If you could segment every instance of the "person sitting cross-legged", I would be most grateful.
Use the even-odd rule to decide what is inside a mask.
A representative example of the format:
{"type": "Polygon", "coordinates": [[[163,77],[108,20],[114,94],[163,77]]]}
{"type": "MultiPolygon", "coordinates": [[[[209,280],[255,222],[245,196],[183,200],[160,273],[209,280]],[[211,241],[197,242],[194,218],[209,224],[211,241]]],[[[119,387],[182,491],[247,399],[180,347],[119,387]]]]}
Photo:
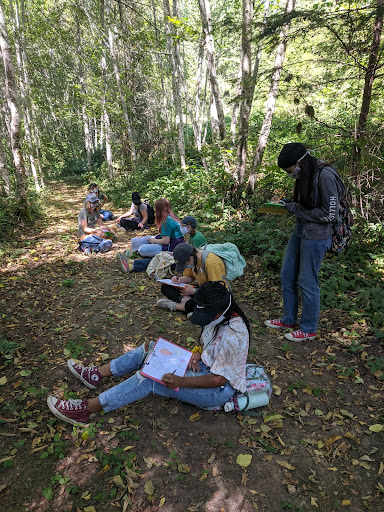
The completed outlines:
{"type": "Polygon", "coordinates": [[[189,363],[189,369],[184,377],[171,373],[172,367],[163,375],[161,383],[144,376],[138,371],[143,365],[147,355],[155,342],[148,342],[100,367],[84,367],[69,359],[67,364],[73,375],[89,388],[94,390],[100,388],[106,376],[121,377],[134,372],[132,376],[94,398],[82,400],[61,400],[53,396],[47,398],[48,407],[55,416],[71,424],[88,424],[91,414],[102,410],[107,413],[142,399],[151,394],[173,398],[203,408],[220,407],[238,391],[246,392],[245,367],[249,346],[250,330],[247,318],[230,293],[221,282],[207,282],[200,287],[196,296],[196,306],[190,319],[194,323],[203,327],[201,338],[202,347],[194,352],[189,363]]]}

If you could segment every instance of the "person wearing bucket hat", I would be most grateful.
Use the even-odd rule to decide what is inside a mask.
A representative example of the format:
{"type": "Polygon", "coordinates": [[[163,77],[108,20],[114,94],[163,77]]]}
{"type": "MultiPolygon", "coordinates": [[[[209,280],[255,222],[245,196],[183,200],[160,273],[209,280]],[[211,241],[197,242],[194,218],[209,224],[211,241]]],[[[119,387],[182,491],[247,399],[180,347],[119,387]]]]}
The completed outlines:
{"type": "Polygon", "coordinates": [[[126,230],[149,229],[148,218],[148,212],[147,205],[141,201],[141,196],[139,192],[133,192],[131,196],[132,202],[130,209],[126,212],[118,217],[115,221],[120,227],[126,230]]]}
{"type": "Polygon", "coordinates": [[[187,216],[182,219],[181,224],[181,231],[183,235],[189,235],[189,239],[188,242],[194,247],[198,249],[206,245],[207,241],[203,234],[199,231],[197,231],[197,224],[196,219],[192,216],[187,216]]]}
{"type": "Polygon", "coordinates": [[[172,311],[182,311],[188,313],[192,312],[195,306],[194,295],[196,294],[197,288],[190,283],[197,281],[198,287],[208,281],[222,281],[228,286],[225,279],[226,273],[225,264],[221,258],[212,252],[209,252],[203,268],[202,258],[203,250],[194,248],[189,243],[181,243],[174,248],[173,255],[176,263],[175,272],[182,275],[181,277],[173,276],[171,281],[175,284],[183,284],[188,285],[182,288],[171,285],[163,284],[161,288],[162,293],[168,298],[158,300],[156,305],[160,308],[172,311]]]}
{"type": "Polygon", "coordinates": [[[289,329],[294,331],[284,334],[289,341],[302,341],[316,338],[320,307],[320,293],[318,277],[321,263],[327,251],[331,245],[334,226],[339,221],[339,203],[345,192],[345,188],[337,172],[330,164],[312,157],[303,144],[299,143],[288,143],[282,149],[278,158],[278,166],[285,170],[289,176],[295,180],[293,195],[293,200],[285,201],[285,208],[296,217],[296,223],[285,251],[281,274],[283,305],[283,315],[281,319],[266,320],[264,325],[276,329],[289,329]],[[298,317],[299,293],[302,299],[302,313],[297,326],[298,317]]]}
{"type": "Polygon", "coordinates": [[[246,391],[246,375],[245,366],[249,348],[250,330],[248,320],[228,290],[219,282],[207,282],[201,286],[196,296],[198,312],[191,317],[203,327],[200,340],[201,346],[196,347],[189,363],[189,368],[184,377],[174,375],[172,366],[163,376],[161,383],[145,377],[138,370],[143,366],[145,359],[155,342],[147,342],[100,367],[92,366],[84,366],[71,359],[67,361],[67,365],[72,374],[86,386],[91,389],[96,390],[103,384],[106,377],[121,377],[136,371],[132,376],[94,398],[81,400],[62,400],[50,395],[47,400],[48,407],[57,418],[74,425],[88,423],[92,414],[99,411],[110,412],[153,394],[163,397],[169,397],[205,409],[220,408],[238,391],[242,393],[246,391]]]}

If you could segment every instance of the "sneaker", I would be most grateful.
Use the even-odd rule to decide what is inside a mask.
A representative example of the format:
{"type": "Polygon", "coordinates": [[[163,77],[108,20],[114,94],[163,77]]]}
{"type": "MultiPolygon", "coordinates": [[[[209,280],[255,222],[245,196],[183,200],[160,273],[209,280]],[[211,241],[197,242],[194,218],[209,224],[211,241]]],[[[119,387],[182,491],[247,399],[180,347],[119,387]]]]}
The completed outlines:
{"type": "Polygon", "coordinates": [[[268,327],[276,329],[291,329],[299,326],[296,324],[291,324],[293,325],[288,324],[284,324],[280,319],[274,319],[272,320],[268,320],[264,321],[264,324],[268,327]]]}
{"type": "Polygon", "coordinates": [[[176,307],[177,303],[169,299],[165,299],[159,299],[156,304],[160,309],[163,309],[168,310],[172,312],[176,311],[176,307]]]}
{"type": "Polygon", "coordinates": [[[72,374],[76,376],[79,380],[89,388],[94,390],[98,388],[102,383],[103,376],[100,373],[99,369],[95,366],[85,367],[77,363],[72,359],[67,360],[67,365],[72,374]]]}
{"type": "Polygon", "coordinates": [[[84,255],[91,255],[92,253],[92,249],[89,247],[85,247],[84,251],[83,252],[84,255]]]}
{"type": "Polygon", "coordinates": [[[117,252],[116,259],[117,261],[120,265],[122,272],[127,273],[132,271],[133,270],[133,266],[128,258],[122,253],[117,252]]]}
{"type": "Polygon", "coordinates": [[[291,333],[287,333],[285,334],[285,338],[291,341],[302,341],[308,339],[315,339],[316,337],[316,333],[306,333],[300,330],[298,330],[291,333]]]}
{"type": "Polygon", "coordinates": [[[81,424],[88,424],[91,412],[88,408],[88,401],[79,399],[71,399],[67,401],[58,399],[52,396],[48,396],[47,401],[48,406],[51,411],[55,416],[64,421],[70,423],[74,425],[81,424]]]}

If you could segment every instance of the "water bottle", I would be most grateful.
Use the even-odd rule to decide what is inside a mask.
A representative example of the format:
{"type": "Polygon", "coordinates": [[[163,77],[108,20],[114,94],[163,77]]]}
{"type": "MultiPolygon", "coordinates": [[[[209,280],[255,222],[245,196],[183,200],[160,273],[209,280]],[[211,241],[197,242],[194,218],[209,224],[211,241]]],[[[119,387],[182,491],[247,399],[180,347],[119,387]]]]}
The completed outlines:
{"type": "MultiPolygon", "coordinates": [[[[240,396],[236,398],[238,404],[239,410],[247,410],[255,408],[264,406],[269,404],[269,395],[265,392],[258,393],[254,393],[249,395],[249,402],[247,407],[247,401],[248,401],[246,396],[240,396]]],[[[224,404],[224,411],[229,412],[235,409],[235,404],[232,399],[224,404]]]]}

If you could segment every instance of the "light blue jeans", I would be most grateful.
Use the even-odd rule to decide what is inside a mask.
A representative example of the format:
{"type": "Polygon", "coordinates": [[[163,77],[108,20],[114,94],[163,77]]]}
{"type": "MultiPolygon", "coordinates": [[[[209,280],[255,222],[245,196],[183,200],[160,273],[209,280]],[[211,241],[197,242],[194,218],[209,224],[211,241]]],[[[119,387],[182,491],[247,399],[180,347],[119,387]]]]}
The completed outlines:
{"type": "MultiPolygon", "coordinates": [[[[110,389],[100,394],[98,398],[102,407],[105,412],[109,412],[118,408],[134,402],[147,396],[152,393],[153,394],[172,398],[195,405],[201,408],[219,407],[229,400],[235,394],[235,390],[228,382],[224,386],[212,388],[181,388],[177,391],[169,388],[162,384],[143,376],[137,371],[133,376],[110,389]]],[[[144,344],[139,347],[111,361],[110,368],[113,376],[122,376],[137,370],[141,369],[147,354],[144,344]]],[[[195,372],[191,370],[187,370],[186,376],[191,377],[211,374],[209,368],[200,361],[200,372],[195,372]]],[[[150,349],[151,349],[156,342],[151,342],[150,349]]]]}
{"type": "Polygon", "coordinates": [[[297,323],[299,296],[299,289],[302,297],[302,315],[299,324],[301,330],[306,333],[316,333],[320,309],[320,290],[319,286],[318,275],[322,261],[327,251],[331,245],[332,237],[322,240],[309,240],[303,238],[303,233],[304,223],[298,221],[292,233],[285,251],[284,259],[281,271],[281,276],[284,313],[282,319],[283,323],[291,325],[297,323]]]}
{"type": "Polygon", "coordinates": [[[157,244],[151,244],[147,243],[149,244],[144,244],[139,247],[138,251],[140,255],[147,258],[151,258],[157,254],[162,252],[162,247],[164,246],[157,244]]]}

